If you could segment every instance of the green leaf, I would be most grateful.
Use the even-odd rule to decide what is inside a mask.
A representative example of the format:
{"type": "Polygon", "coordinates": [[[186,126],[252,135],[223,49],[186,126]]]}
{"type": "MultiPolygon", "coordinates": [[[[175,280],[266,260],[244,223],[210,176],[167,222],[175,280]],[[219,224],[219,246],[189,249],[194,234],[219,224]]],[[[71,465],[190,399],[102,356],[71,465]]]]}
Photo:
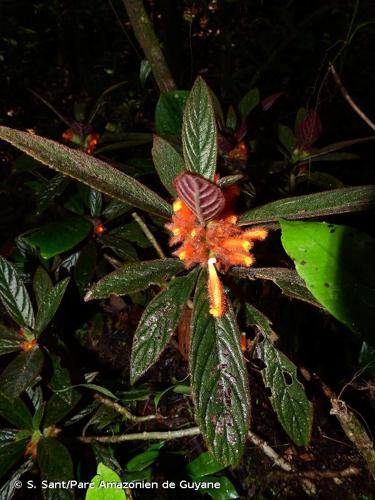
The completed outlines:
{"type": "Polygon", "coordinates": [[[181,131],[183,113],[189,92],[184,90],[175,90],[169,92],[161,93],[155,111],[155,130],[157,134],[164,135],[179,135],[181,131]]]}
{"type": "Polygon", "coordinates": [[[372,377],[375,373],[375,348],[371,346],[366,342],[363,342],[361,348],[358,360],[360,367],[364,369],[364,373],[369,377],[372,377]]]}
{"type": "Polygon", "coordinates": [[[223,465],[219,463],[213,458],[209,452],[204,452],[187,465],[186,470],[187,474],[194,480],[201,477],[216,473],[224,469],[223,465]]]}
{"type": "Polygon", "coordinates": [[[133,384],[156,362],[167,345],[172,335],[174,334],[191,293],[197,278],[197,269],[186,276],[176,278],[170,282],[168,289],[161,291],[148,305],[141,318],[134,336],[131,357],[131,384],[133,384]]]}
{"type": "Polygon", "coordinates": [[[36,271],[33,278],[33,287],[35,296],[37,303],[38,309],[42,305],[46,297],[50,293],[53,288],[53,284],[51,279],[48,273],[43,267],[39,266],[36,271]]]}
{"type": "Polygon", "coordinates": [[[85,296],[85,301],[102,298],[108,298],[111,294],[122,295],[126,295],[143,290],[153,284],[159,285],[163,283],[164,279],[172,276],[184,270],[184,264],[178,259],[172,259],[168,259],[147,261],[128,264],[121,268],[109,274],[93,286],[85,296]]]}
{"type": "Polygon", "coordinates": [[[23,457],[27,441],[28,440],[21,440],[17,441],[0,446],[0,478],[3,477],[6,472],[17,462],[23,457]]]}
{"type": "Polygon", "coordinates": [[[19,351],[20,347],[20,343],[21,343],[23,339],[18,332],[9,329],[3,325],[0,325],[0,355],[9,353],[19,351]]]}
{"type": "Polygon", "coordinates": [[[102,216],[108,221],[112,220],[128,212],[132,207],[128,204],[119,201],[115,199],[114,199],[110,201],[110,202],[102,212],[102,216]]]}
{"type": "Polygon", "coordinates": [[[9,314],[18,325],[26,327],[33,328],[35,323],[32,305],[27,291],[24,284],[18,275],[16,269],[7,260],[0,256],[0,297],[3,304],[9,314]]]}
{"type": "Polygon", "coordinates": [[[121,233],[120,231],[114,230],[108,234],[103,236],[99,240],[103,247],[112,249],[119,257],[125,261],[134,261],[138,260],[137,252],[132,244],[128,240],[127,236],[121,233]]]}
{"type": "Polygon", "coordinates": [[[375,136],[373,134],[372,136],[359,138],[351,140],[347,140],[332,144],[319,149],[314,149],[313,151],[306,154],[297,161],[300,162],[305,162],[308,160],[314,160],[327,155],[331,153],[353,145],[367,142],[371,142],[375,140],[375,136]]]}
{"type": "Polygon", "coordinates": [[[249,91],[244,95],[239,104],[239,109],[241,116],[242,120],[245,120],[253,109],[259,104],[260,100],[259,89],[255,88],[249,91]]]}
{"type": "Polygon", "coordinates": [[[37,347],[31,351],[23,352],[13,359],[0,375],[0,386],[2,394],[12,399],[18,397],[23,391],[29,387],[40,373],[43,366],[43,356],[41,350],[37,347]]]}
{"type": "Polygon", "coordinates": [[[85,238],[91,230],[92,226],[90,222],[83,218],[73,217],[75,218],[68,218],[62,221],[49,223],[34,230],[26,234],[22,235],[22,239],[32,246],[39,248],[41,254],[44,259],[48,259],[73,248],[85,238]]]}
{"type": "Polygon", "coordinates": [[[278,138],[281,143],[287,151],[291,153],[295,147],[296,141],[293,131],[287,126],[281,125],[279,125],[277,130],[278,138]]]}
{"type": "Polygon", "coordinates": [[[279,421],[286,432],[297,445],[306,447],[310,440],[313,416],[312,406],[305,393],[304,386],[297,380],[297,368],[283,353],[279,351],[275,345],[277,336],[271,328],[271,323],[263,314],[250,304],[246,304],[246,309],[247,323],[250,325],[256,325],[259,329],[263,336],[263,340],[257,344],[257,353],[260,359],[264,362],[265,366],[261,371],[264,383],[272,392],[270,399],[273,408],[277,415],[279,421]]]}
{"type": "Polygon", "coordinates": [[[143,59],[141,62],[140,67],[140,72],[139,76],[141,84],[144,87],[146,81],[151,72],[152,69],[150,64],[147,59],[143,59]]]}
{"type": "Polygon", "coordinates": [[[183,118],[182,135],[183,154],[187,170],[197,173],[210,180],[213,180],[216,169],[217,153],[217,133],[214,109],[211,96],[210,91],[203,79],[199,76],[195,82],[187,100],[183,118]]]}
{"type": "Polygon", "coordinates": [[[56,174],[51,180],[47,181],[46,185],[43,189],[38,195],[37,200],[37,207],[36,211],[37,215],[41,215],[57,196],[59,196],[64,192],[68,185],[70,181],[70,179],[61,174],[56,174]]]}
{"type": "Polygon", "coordinates": [[[247,374],[242,353],[240,347],[240,335],[231,305],[227,300],[227,310],[222,318],[214,318],[209,313],[209,304],[207,294],[207,272],[202,272],[199,278],[194,300],[190,350],[190,364],[193,396],[195,404],[196,419],[212,455],[214,459],[225,466],[237,464],[241,457],[245,444],[249,424],[250,404],[247,374]]]}
{"type": "MultiPolygon", "coordinates": [[[[70,454],[64,445],[54,438],[44,438],[39,441],[37,452],[38,462],[41,473],[42,479],[49,482],[62,481],[68,481],[74,479],[73,466],[70,454]]],[[[46,500],[69,500],[73,498],[73,494],[71,490],[61,488],[57,490],[52,488],[43,490],[43,495],[46,500]]]]}
{"type": "Polygon", "coordinates": [[[171,213],[171,207],[158,195],[136,180],[98,159],[94,157],[39,136],[1,126],[0,131],[0,138],[10,143],[46,165],[66,175],[74,178],[108,195],[137,207],[158,215],[169,217],[171,213]]]}
{"type": "Polygon", "coordinates": [[[100,215],[102,207],[102,193],[99,191],[91,188],[89,194],[89,198],[88,200],[89,204],[90,214],[92,217],[96,217],[100,215]]]}
{"type": "Polygon", "coordinates": [[[374,326],[375,320],[375,270],[372,264],[375,251],[375,240],[367,235],[349,227],[317,222],[293,222],[281,221],[282,233],[282,243],[289,256],[294,260],[298,274],[304,279],[308,288],[315,298],[337,319],[354,331],[361,334],[364,340],[375,344],[374,326]]]}
{"type": "Polygon", "coordinates": [[[206,476],[203,480],[199,481],[199,492],[204,493],[208,495],[215,500],[226,500],[240,498],[234,486],[230,480],[225,476],[206,476]],[[218,488],[210,486],[213,483],[218,486],[218,488]]]}
{"type": "Polygon", "coordinates": [[[0,392],[0,413],[1,417],[5,419],[14,425],[21,429],[32,429],[32,416],[29,410],[23,401],[19,398],[13,399],[8,398],[0,392]]]}
{"type": "Polygon", "coordinates": [[[235,131],[237,127],[237,117],[236,112],[233,106],[231,105],[228,110],[228,112],[226,122],[226,127],[232,130],[233,131],[235,131]]]}
{"type": "Polygon", "coordinates": [[[94,487],[88,489],[86,495],[85,500],[126,500],[126,495],[124,489],[116,488],[106,488],[100,487],[101,482],[108,483],[122,483],[122,481],[118,474],[108,467],[103,464],[104,463],[99,463],[97,469],[97,475],[95,475],[91,481],[94,485],[94,487]]]}
{"type": "Polygon", "coordinates": [[[155,135],[153,141],[152,156],[156,170],[162,183],[173,197],[176,197],[176,192],[173,185],[173,181],[184,169],[184,163],[182,158],[180,155],[171,144],[162,138],[155,135]]]}
{"type": "Polygon", "coordinates": [[[293,270],[285,268],[258,268],[234,267],[230,270],[230,274],[251,280],[260,279],[273,281],[282,291],[286,296],[307,302],[317,307],[322,307],[322,305],[314,299],[313,295],[308,290],[302,278],[293,270]]]}
{"type": "Polygon", "coordinates": [[[126,470],[129,472],[142,471],[147,468],[155,462],[159,458],[161,448],[163,447],[164,443],[157,443],[149,447],[146,451],[135,456],[129,461],[127,462],[126,466],[126,470]]]}
{"type": "Polygon", "coordinates": [[[53,318],[60,304],[65,292],[67,286],[71,278],[65,278],[65,279],[56,284],[53,289],[48,292],[44,298],[44,302],[40,304],[37,315],[36,320],[35,328],[39,333],[43,332],[53,318]]]}
{"type": "Polygon", "coordinates": [[[27,460],[20,466],[17,469],[7,481],[3,485],[0,490],[0,498],[10,500],[18,489],[16,486],[17,485],[17,481],[22,475],[31,470],[34,466],[33,460],[30,456],[28,460],[27,460]]]}
{"type": "Polygon", "coordinates": [[[265,223],[278,221],[281,218],[291,220],[312,218],[335,214],[361,211],[371,209],[375,207],[375,185],[365,185],[345,188],[301,196],[282,199],[250,210],[242,215],[240,219],[240,225],[265,223]]]}
{"type": "Polygon", "coordinates": [[[97,252],[95,243],[91,240],[82,250],[75,266],[74,273],[74,279],[81,295],[83,295],[86,289],[93,277],[95,273],[97,258],[97,252]]]}

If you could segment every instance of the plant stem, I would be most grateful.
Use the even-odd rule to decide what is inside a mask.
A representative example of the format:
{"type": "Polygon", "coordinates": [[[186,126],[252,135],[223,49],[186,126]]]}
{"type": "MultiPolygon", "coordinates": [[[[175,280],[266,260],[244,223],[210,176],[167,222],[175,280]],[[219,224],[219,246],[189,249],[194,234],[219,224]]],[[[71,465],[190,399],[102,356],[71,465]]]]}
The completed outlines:
{"type": "Polygon", "coordinates": [[[139,215],[135,212],[134,213],[133,211],[132,216],[139,225],[147,238],[162,259],[165,259],[166,257],[162,249],[151,232],[146,224],[139,215]]]}
{"type": "Polygon", "coordinates": [[[173,439],[186,437],[199,435],[201,432],[199,427],[194,427],[190,428],[172,431],[157,431],[126,434],[115,436],[104,436],[82,437],[79,438],[81,442],[88,443],[95,441],[105,443],[118,443],[126,441],[139,440],[169,440],[173,439]]]}
{"type": "Polygon", "coordinates": [[[176,86],[167,64],[154,30],[152,24],[144,7],[142,0],[123,0],[124,5],[128,14],[130,22],[133,28],[135,36],[143,51],[150,65],[158,86],[161,92],[165,92],[175,90],[176,86]]]}
{"type": "Polygon", "coordinates": [[[156,419],[158,415],[153,415],[139,416],[133,415],[129,410],[118,403],[100,395],[96,393],[95,399],[106,406],[114,410],[123,416],[128,420],[139,423],[156,419]]]}

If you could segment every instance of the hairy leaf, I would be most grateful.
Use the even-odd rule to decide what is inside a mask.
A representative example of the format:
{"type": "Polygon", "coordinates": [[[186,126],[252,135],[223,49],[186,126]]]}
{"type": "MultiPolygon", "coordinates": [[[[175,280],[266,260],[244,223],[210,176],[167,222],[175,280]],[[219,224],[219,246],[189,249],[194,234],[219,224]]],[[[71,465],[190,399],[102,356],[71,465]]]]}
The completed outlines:
{"type": "Polygon", "coordinates": [[[296,138],[297,146],[302,149],[307,148],[314,144],[320,136],[322,132],[322,127],[320,119],[318,113],[312,109],[307,111],[303,119],[297,128],[296,133],[296,138]]]}
{"type": "Polygon", "coordinates": [[[14,425],[21,429],[32,429],[32,416],[28,408],[24,402],[20,398],[11,399],[0,392],[0,416],[14,425]]]}
{"type": "Polygon", "coordinates": [[[172,276],[177,273],[181,272],[184,268],[183,262],[178,259],[170,259],[156,260],[132,263],[125,266],[107,275],[93,286],[85,296],[85,301],[108,297],[112,294],[121,295],[126,295],[143,290],[153,284],[161,284],[164,279],[172,276]]]}
{"type": "Polygon", "coordinates": [[[354,331],[359,333],[370,343],[375,344],[374,326],[375,320],[375,270],[372,264],[375,251],[375,240],[367,235],[349,227],[317,222],[295,222],[281,221],[282,233],[282,243],[289,256],[295,261],[297,271],[304,280],[308,288],[315,298],[337,319],[354,331]]]}
{"type": "Polygon", "coordinates": [[[158,195],[136,180],[98,159],[45,138],[35,135],[1,126],[0,131],[0,138],[20,149],[44,164],[66,175],[74,178],[108,195],[137,207],[158,215],[170,217],[171,207],[158,195]]]}
{"type": "Polygon", "coordinates": [[[247,321],[249,325],[256,325],[264,337],[262,341],[258,343],[257,349],[257,353],[260,359],[264,362],[265,366],[261,371],[264,383],[271,390],[272,394],[270,399],[273,408],[277,415],[278,419],[286,432],[297,445],[306,446],[310,440],[313,414],[312,413],[312,406],[305,393],[304,386],[297,380],[297,371],[296,367],[283,353],[279,351],[275,345],[277,336],[271,328],[271,323],[263,314],[250,304],[246,304],[246,309],[247,321]]]}
{"type": "Polygon", "coordinates": [[[313,194],[282,199],[250,210],[242,215],[240,219],[240,225],[265,223],[278,221],[281,218],[292,220],[319,217],[335,214],[361,211],[370,209],[375,207],[375,185],[365,185],[332,190],[313,194]]]}
{"type": "Polygon", "coordinates": [[[156,362],[168,343],[170,339],[177,327],[196,280],[197,276],[197,269],[188,275],[180,278],[176,278],[170,282],[168,289],[160,292],[148,305],[141,318],[134,336],[131,358],[131,383],[134,384],[146,371],[151,366],[156,362]]]}
{"type": "Polygon", "coordinates": [[[201,221],[208,221],[221,213],[225,205],[225,199],[221,190],[217,185],[198,175],[187,173],[181,173],[174,181],[174,185],[179,197],[190,209],[197,217],[201,221]]]}
{"type": "Polygon", "coordinates": [[[184,90],[176,90],[172,91],[161,93],[155,109],[155,130],[157,134],[166,135],[179,135],[181,131],[183,113],[189,92],[184,90]]]}
{"type": "Polygon", "coordinates": [[[173,197],[176,197],[176,192],[172,181],[184,170],[184,163],[181,156],[171,144],[162,138],[155,135],[153,141],[152,156],[156,170],[162,183],[173,197]]]}
{"type": "Polygon", "coordinates": [[[39,374],[43,365],[43,355],[39,348],[35,348],[31,351],[23,352],[13,359],[0,375],[0,384],[1,392],[6,396],[10,398],[16,398],[27,388],[28,388],[39,374]]]}
{"type": "Polygon", "coordinates": [[[1,355],[17,351],[19,351],[20,347],[20,343],[21,343],[23,339],[18,332],[12,331],[14,330],[9,329],[3,325],[0,325],[0,355],[1,355]]]}
{"type": "Polygon", "coordinates": [[[34,293],[37,301],[38,309],[42,305],[46,297],[50,292],[53,288],[53,284],[51,279],[48,273],[43,267],[39,266],[36,271],[33,278],[33,285],[34,293]]]}
{"type": "Polygon", "coordinates": [[[22,439],[24,440],[15,441],[2,446],[0,446],[0,478],[3,477],[6,472],[17,462],[23,457],[27,441],[28,440],[22,439]]]}
{"type": "Polygon", "coordinates": [[[37,200],[37,215],[41,215],[48,206],[56,197],[61,195],[69,184],[70,179],[61,174],[56,174],[52,179],[47,182],[47,184],[42,191],[38,193],[37,200]]]}
{"type": "Polygon", "coordinates": [[[0,256],[0,297],[3,304],[6,309],[15,322],[22,326],[33,328],[35,323],[32,305],[27,291],[14,266],[5,259],[0,256]]]}
{"type": "MultiPolygon", "coordinates": [[[[49,482],[62,481],[68,481],[74,479],[73,466],[70,454],[65,446],[56,439],[50,438],[43,438],[38,442],[37,457],[42,479],[49,482]]],[[[44,498],[47,500],[54,500],[57,498],[60,500],[69,500],[73,498],[72,490],[63,488],[58,489],[58,497],[56,495],[56,491],[52,488],[43,490],[44,498]]]]}
{"type": "Polygon", "coordinates": [[[88,285],[92,279],[95,273],[96,267],[97,256],[97,252],[95,243],[91,240],[82,250],[75,266],[74,271],[74,279],[76,283],[80,293],[83,295],[88,285]]]}
{"type": "Polygon", "coordinates": [[[210,452],[215,460],[224,465],[235,465],[240,459],[244,448],[249,422],[250,407],[248,379],[243,357],[240,347],[240,334],[235,319],[231,304],[227,302],[227,310],[222,318],[214,318],[209,313],[209,303],[207,295],[206,272],[202,272],[199,278],[194,300],[190,352],[190,364],[193,396],[195,404],[196,419],[204,437],[210,452]]]}
{"type": "Polygon", "coordinates": [[[17,469],[7,481],[3,485],[0,490],[0,498],[5,499],[11,499],[17,490],[17,481],[22,475],[31,470],[34,466],[33,458],[29,457],[22,465],[17,468],[17,469]]]}
{"type": "Polygon", "coordinates": [[[182,137],[183,152],[186,168],[191,171],[201,175],[209,180],[213,180],[216,169],[217,151],[217,132],[215,118],[215,114],[210,91],[203,79],[199,76],[195,82],[187,100],[183,118],[182,137]]]}
{"type": "Polygon", "coordinates": [[[57,284],[45,295],[43,303],[40,304],[37,315],[36,320],[35,329],[40,333],[42,333],[54,316],[60,304],[70,279],[71,278],[66,278],[57,284]]]}

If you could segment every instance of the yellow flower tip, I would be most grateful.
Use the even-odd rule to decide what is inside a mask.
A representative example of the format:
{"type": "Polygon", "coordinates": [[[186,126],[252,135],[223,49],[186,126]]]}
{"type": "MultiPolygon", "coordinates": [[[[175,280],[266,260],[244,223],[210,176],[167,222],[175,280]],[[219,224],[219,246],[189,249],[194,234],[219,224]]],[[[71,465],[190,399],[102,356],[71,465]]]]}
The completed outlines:
{"type": "Polygon", "coordinates": [[[227,222],[231,224],[236,224],[238,220],[238,217],[235,215],[230,215],[232,216],[228,216],[225,220],[227,222]]]}
{"type": "Polygon", "coordinates": [[[243,260],[244,264],[245,267],[249,267],[253,265],[255,261],[256,260],[252,257],[248,256],[244,256],[243,260]]]}
{"type": "Polygon", "coordinates": [[[181,211],[182,205],[183,207],[181,200],[176,200],[175,202],[174,200],[173,206],[173,210],[175,213],[179,211],[180,209],[181,211]]]}
{"type": "Polygon", "coordinates": [[[176,253],[176,254],[180,260],[184,260],[186,258],[187,254],[188,253],[184,250],[181,251],[177,252],[176,253]]]}
{"type": "Polygon", "coordinates": [[[195,229],[193,229],[190,233],[191,236],[194,237],[197,235],[197,230],[195,229]]]}
{"type": "Polygon", "coordinates": [[[252,243],[244,239],[236,238],[229,238],[225,240],[224,240],[222,244],[224,248],[231,250],[231,249],[235,250],[242,249],[246,251],[248,251],[253,247],[252,243]]]}
{"type": "Polygon", "coordinates": [[[208,287],[210,307],[209,312],[212,316],[218,318],[222,317],[225,311],[225,304],[224,291],[223,286],[218,276],[216,271],[215,264],[217,261],[215,257],[212,257],[207,260],[209,274],[208,279],[208,287]]]}
{"type": "Polygon", "coordinates": [[[181,233],[181,229],[177,227],[173,228],[172,227],[171,231],[174,236],[179,236],[181,233]]]}
{"type": "Polygon", "coordinates": [[[267,237],[268,233],[269,232],[265,229],[252,229],[247,231],[246,230],[243,234],[243,237],[248,239],[251,240],[263,240],[267,237]]]}

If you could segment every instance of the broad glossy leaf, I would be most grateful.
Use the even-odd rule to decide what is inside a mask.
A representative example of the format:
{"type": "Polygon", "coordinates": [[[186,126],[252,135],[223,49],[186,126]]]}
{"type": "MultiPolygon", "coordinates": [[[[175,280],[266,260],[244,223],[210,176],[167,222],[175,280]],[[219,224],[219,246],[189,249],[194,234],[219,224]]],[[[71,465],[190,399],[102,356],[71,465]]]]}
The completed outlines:
{"type": "Polygon", "coordinates": [[[0,355],[18,351],[20,350],[20,344],[23,339],[18,332],[16,332],[0,324],[0,355]]]}
{"type": "Polygon", "coordinates": [[[375,207],[375,185],[365,185],[345,188],[307,195],[282,199],[250,210],[242,215],[240,219],[240,225],[265,223],[278,221],[281,218],[292,220],[320,217],[327,215],[361,211],[371,209],[375,207]]]}
{"type": "Polygon", "coordinates": [[[306,113],[303,119],[297,128],[296,133],[296,139],[297,145],[300,149],[307,148],[314,144],[320,136],[322,132],[322,127],[320,119],[318,113],[313,109],[309,109],[306,113]]]}
{"type": "Polygon", "coordinates": [[[254,325],[259,329],[263,336],[263,340],[257,344],[257,353],[260,359],[264,362],[265,366],[261,371],[264,383],[270,389],[272,394],[270,400],[273,408],[277,415],[279,421],[286,432],[297,445],[306,446],[310,440],[313,416],[312,406],[305,393],[304,386],[297,380],[297,368],[283,353],[279,351],[275,345],[277,336],[271,327],[271,323],[263,314],[250,304],[246,304],[246,309],[247,321],[249,325],[254,325]]]}
{"type": "Polygon", "coordinates": [[[129,472],[141,471],[145,469],[154,463],[160,455],[160,451],[164,444],[163,442],[159,443],[156,443],[148,447],[147,451],[140,453],[127,462],[126,466],[126,470],[129,472]]]}
{"type": "Polygon", "coordinates": [[[199,491],[203,494],[209,495],[212,499],[217,500],[227,500],[240,498],[233,484],[228,477],[224,476],[212,476],[208,475],[201,479],[200,481],[196,480],[199,484],[199,491]],[[214,483],[219,483],[220,487],[218,488],[210,486],[214,483]]]}
{"type": "Polygon", "coordinates": [[[297,222],[281,221],[282,233],[282,243],[289,256],[295,261],[297,271],[314,297],[337,319],[354,331],[360,333],[363,338],[374,345],[375,341],[374,327],[375,319],[375,269],[373,265],[375,250],[375,240],[366,234],[346,226],[314,222],[297,222]]]}
{"type": "Polygon", "coordinates": [[[288,127],[284,125],[279,125],[277,130],[278,138],[281,143],[287,151],[291,153],[295,146],[296,142],[296,140],[293,131],[288,127]]]}
{"type": "Polygon", "coordinates": [[[6,309],[15,322],[21,326],[33,328],[35,323],[32,305],[27,291],[24,284],[18,275],[16,270],[12,264],[2,257],[0,255],[0,297],[3,304],[6,309]]]}
{"type": "Polygon", "coordinates": [[[242,119],[245,120],[253,109],[260,103],[260,96],[258,88],[254,88],[249,91],[244,95],[239,104],[239,109],[241,116],[242,119]]]}
{"type": "Polygon", "coordinates": [[[225,204],[225,199],[222,191],[217,185],[198,175],[187,173],[181,173],[174,181],[175,188],[179,197],[190,209],[197,217],[201,221],[207,221],[217,216],[223,211],[225,204]]]}
{"type": "Polygon", "coordinates": [[[33,460],[30,456],[28,460],[27,460],[20,466],[17,469],[7,481],[3,485],[0,490],[0,498],[5,499],[12,499],[15,492],[18,488],[16,487],[17,481],[22,475],[31,470],[34,466],[33,460]]]}
{"type": "MultiPolygon", "coordinates": [[[[73,466],[70,454],[65,446],[56,439],[50,438],[43,438],[38,442],[37,457],[42,479],[49,482],[62,481],[68,481],[74,479],[73,466]]],[[[69,500],[73,498],[73,495],[71,490],[61,488],[59,489],[43,489],[43,495],[46,500],[69,500]],[[56,495],[56,491],[58,491],[58,495],[56,495]]]]}
{"type": "Polygon", "coordinates": [[[155,110],[155,130],[157,134],[164,135],[179,135],[181,131],[183,113],[189,92],[184,90],[175,90],[173,91],[161,93],[155,110]]]}
{"type": "Polygon", "coordinates": [[[32,246],[40,249],[41,256],[46,259],[53,257],[73,248],[85,238],[91,230],[92,226],[90,222],[83,218],[73,217],[57,222],[52,222],[38,228],[26,234],[22,235],[22,239],[32,246]]]}
{"type": "Polygon", "coordinates": [[[0,416],[10,422],[11,424],[16,426],[21,429],[32,429],[32,416],[28,408],[22,400],[18,398],[14,399],[11,399],[0,392],[0,416]]]}
{"type": "Polygon", "coordinates": [[[45,295],[43,303],[40,304],[37,315],[36,319],[35,328],[39,333],[43,332],[53,318],[60,304],[65,292],[67,286],[71,278],[66,278],[57,284],[45,295]]]}
{"type": "Polygon", "coordinates": [[[109,274],[94,285],[85,296],[85,301],[102,298],[108,298],[111,294],[122,295],[126,295],[143,290],[153,284],[161,284],[164,280],[184,270],[184,264],[178,259],[172,259],[167,259],[139,262],[128,264],[121,268],[109,274]]]}
{"type": "Polygon", "coordinates": [[[76,283],[80,293],[83,295],[86,289],[93,277],[95,273],[97,260],[97,252],[95,243],[91,240],[82,250],[75,266],[74,271],[74,279],[76,283]]]}
{"type": "Polygon", "coordinates": [[[258,268],[234,267],[230,270],[230,274],[236,276],[253,280],[257,279],[270,280],[274,282],[282,291],[286,296],[304,301],[313,305],[321,308],[322,306],[319,302],[315,300],[313,296],[307,288],[305,283],[295,270],[284,268],[258,268]]]}
{"type": "Polygon", "coordinates": [[[0,126],[0,138],[10,143],[46,165],[66,175],[74,178],[108,195],[137,207],[158,215],[170,217],[171,207],[158,195],[136,180],[98,159],[77,150],[72,149],[48,139],[36,135],[0,126]]]}
{"type": "Polygon", "coordinates": [[[27,441],[28,440],[23,440],[15,441],[11,443],[6,444],[0,447],[0,478],[17,462],[23,457],[27,441]]]}
{"type": "Polygon", "coordinates": [[[202,477],[210,474],[214,474],[220,471],[224,468],[222,464],[218,463],[212,456],[209,452],[203,452],[191,462],[186,466],[186,471],[193,479],[202,477]]]}
{"type": "Polygon", "coordinates": [[[154,164],[160,179],[163,184],[172,196],[176,198],[176,192],[172,182],[184,169],[184,163],[181,156],[171,144],[162,138],[155,135],[153,141],[152,156],[154,164]]]}
{"type": "Polygon", "coordinates": [[[208,179],[213,180],[216,169],[217,153],[217,132],[215,118],[215,114],[210,91],[203,79],[199,76],[195,82],[187,100],[183,118],[182,137],[183,152],[186,168],[192,172],[199,174],[208,179]]]}
{"type": "Polygon", "coordinates": [[[209,313],[209,304],[207,294],[207,272],[202,272],[199,278],[194,300],[190,352],[190,365],[193,395],[195,406],[196,419],[211,453],[214,459],[225,466],[234,465],[240,460],[245,444],[249,424],[250,410],[248,379],[243,357],[240,347],[240,335],[231,304],[227,301],[227,310],[222,318],[214,318],[209,313]]]}
{"type": "Polygon", "coordinates": [[[10,398],[16,398],[27,388],[28,388],[40,373],[43,365],[43,356],[41,350],[37,347],[31,351],[23,352],[13,359],[0,375],[0,386],[2,394],[10,398]]]}
{"type": "Polygon", "coordinates": [[[148,305],[141,318],[134,336],[131,358],[131,382],[132,384],[147,371],[146,370],[156,362],[167,345],[171,337],[174,333],[177,327],[196,280],[197,276],[197,269],[185,276],[176,278],[170,282],[168,289],[161,291],[148,305]]]}
{"type": "Polygon", "coordinates": [[[39,266],[33,277],[33,288],[38,308],[43,304],[45,298],[50,292],[53,288],[53,284],[51,279],[48,273],[43,267],[39,266]]]}
{"type": "Polygon", "coordinates": [[[122,481],[118,474],[108,467],[102,463],[99,463],[97,469],[97,474],[92,478],[91,483],[93,483],[95,487],[87,489],[85,500],[126,500],[127,497],[124,489],[116,488],[106,488],[100,487],[101,482],[108,483],[121,483],[122,481]]]}

